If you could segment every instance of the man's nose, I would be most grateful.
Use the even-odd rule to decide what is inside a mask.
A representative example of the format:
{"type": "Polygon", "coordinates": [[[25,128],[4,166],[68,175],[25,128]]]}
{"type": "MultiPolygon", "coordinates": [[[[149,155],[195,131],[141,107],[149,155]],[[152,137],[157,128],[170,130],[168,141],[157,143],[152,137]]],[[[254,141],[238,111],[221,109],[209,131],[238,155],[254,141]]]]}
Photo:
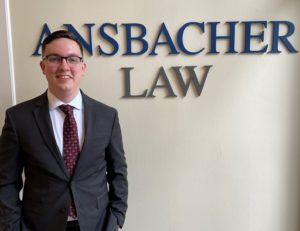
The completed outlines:
{"type": "Polygon", "coordinates": [[[69,66],[69,65],[67,61],[67,58],[62,58],[61,62],[59,66],[59,67],[63,68],[67,68],[68,70],[69,66]]]}

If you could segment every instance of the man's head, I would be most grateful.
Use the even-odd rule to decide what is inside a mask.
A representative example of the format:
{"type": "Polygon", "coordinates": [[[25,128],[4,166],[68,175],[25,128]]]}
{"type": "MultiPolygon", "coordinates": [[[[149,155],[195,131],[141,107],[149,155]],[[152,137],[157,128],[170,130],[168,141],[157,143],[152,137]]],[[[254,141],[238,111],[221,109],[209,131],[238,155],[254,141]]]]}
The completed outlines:
{"type": "Polygon", "coordinates": [[[48,88],[50,92],[63,101],[67,102],[73,99],[77,95],[79,91],[80,83],[82,77],[85,72],[86,66],[82,58],[83,53],[82,46],[78,40],[71,33],[67,31],[56,31],[49,35],[44,41],[42,45],[42,61],[40,62],[40,66],[43,72],[47,79],[48,83],[48,88]]]}

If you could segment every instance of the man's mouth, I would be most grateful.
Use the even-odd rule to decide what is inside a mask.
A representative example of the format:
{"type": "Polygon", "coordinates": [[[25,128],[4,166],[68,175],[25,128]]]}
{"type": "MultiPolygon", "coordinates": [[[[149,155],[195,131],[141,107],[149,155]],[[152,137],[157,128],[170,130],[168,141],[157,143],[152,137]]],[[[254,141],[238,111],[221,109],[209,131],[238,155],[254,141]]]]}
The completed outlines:
{"type": "Polygon", "coordinates": [[[57,75],[56,77],[60,79],[69,79],[72,77],[69,75],[57,75]]]}

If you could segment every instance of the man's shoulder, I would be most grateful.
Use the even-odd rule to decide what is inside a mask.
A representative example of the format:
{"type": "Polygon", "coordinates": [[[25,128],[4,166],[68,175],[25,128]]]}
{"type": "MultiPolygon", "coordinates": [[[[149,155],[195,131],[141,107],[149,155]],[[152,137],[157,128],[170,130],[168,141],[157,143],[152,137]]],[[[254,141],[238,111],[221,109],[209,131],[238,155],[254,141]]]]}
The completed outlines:
{"type": "Polygon", "coordinates": [[[47,100],[46,93],[44,93],[40,95],[31,99],[21,102],[7,109],[8,112],[17,113],[22,113],[22,112],[34,109],[35,107],[44,103],[47,103],[47,100]]]}
{"type": "Polygon", "coordinates": [[[97,100],[83,93],[82,92],[82,97],[85,108],[86,107],[92,108],[96,110],[105,111],[111,113],[115,113],[116,111],[116,109],[115,108],[97,100]]]}

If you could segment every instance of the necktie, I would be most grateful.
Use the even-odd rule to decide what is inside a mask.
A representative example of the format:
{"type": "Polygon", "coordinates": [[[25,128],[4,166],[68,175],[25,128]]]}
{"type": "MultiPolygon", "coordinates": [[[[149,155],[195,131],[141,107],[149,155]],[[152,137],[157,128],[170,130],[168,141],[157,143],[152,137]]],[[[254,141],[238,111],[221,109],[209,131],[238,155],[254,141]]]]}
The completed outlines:
{"type": "MultiPolygon", "coordinates": [[[[73,174],[76,163],[77,162],[80,151],[78,135],[76,122],[73,113],[73,107],[69,105],[62,105],[58,107],[63,111],[66,116],[64,120],[63,129],[63,158],[70,176],[74,175],[73,174]]],[[[76,211],[75,209],[74,202],[73,199],[70,207],[69,210],[69,216],[70,216],[74,218],[76,217],[76,211]]]]}

